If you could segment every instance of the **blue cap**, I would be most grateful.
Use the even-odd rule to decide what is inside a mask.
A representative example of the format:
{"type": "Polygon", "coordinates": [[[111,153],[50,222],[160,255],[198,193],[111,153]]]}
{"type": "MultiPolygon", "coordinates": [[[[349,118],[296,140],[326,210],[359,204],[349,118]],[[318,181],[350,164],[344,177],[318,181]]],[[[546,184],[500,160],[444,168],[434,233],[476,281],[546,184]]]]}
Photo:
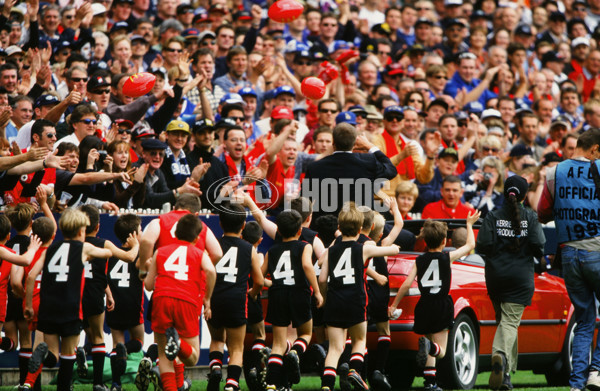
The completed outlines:
{"type": "Polygon", "coordinates": [[[125,29],[125,30],[129,31],[129,25],[128,23],[124,21],[120,21],[120,22],[115,23],[110,30],[110,34],[121,29],[125,29]]]}
{"type": "Polygon", "coordinates": [[[60,103],[60,99],[55,96],[51,94],[44,94],[37,98],[35,102],[34,107],[37,108],[48,105],[52,105],[60,103]]]}
{"type": "Polygon", "coordinates": [[[233,93],[227,93],[220,99],[220,104],[236,104],[236,103],[245,105],[245,103],[240,95],[241,94],[233,93]]]}
{"type": "Polygon", "coordinates": [[[463,110],[469,113],[473,113],[478,114],[482,113],[484,109],[483,105],[478,101],[473,101],[463,106],[463,110]]]}
{"type": "Polygon", "coordinates": [[[289,94],[295,97],[296,94],[294,88],[290,86],[284,85],[283,86],[277,87],[274,91],[274,98],[277,98],[279,95],[284,94],[289,94]]]}
{"type": "Polygon", "coordinates": [[[349,49],[351,48],[351,44],[349,42],[341,40],[335,40],[333,46],[333,50],[334,52],[341,49],[349,49]]]}
{"type": "Polygon", "coordinates": [[[71,46],[71,42],[67,41],[60,41],[57,45],[57,51],[61,50],[65,48],[70,48],[71,46]]]}
{"type": "Polygon", "coordinates": [[[243,97],[246,96],[253,96],[256,98],[257,98],[257,94],[253,88],[249,87],[245,87],[240,90],[239,91],[239,95],[243,97]]]}
{"type": "Polygon", "coordinates": [[[336,116],[335,121],[336,119],[336,124],[344,123],[348,123],[352,125],[356,125],[357,124],[356,120],[356,116],[354,113],[347,111],[343,111],[345,112],[341,112],[336,116]]]}
{"type": "Polygon", "coordinates": [[[403,111],[401,107],[397,105],[393,105],[385,108],[383,113],[384,117],[389,114],[398,113],[402,115],[403,115],[403,111]]]}

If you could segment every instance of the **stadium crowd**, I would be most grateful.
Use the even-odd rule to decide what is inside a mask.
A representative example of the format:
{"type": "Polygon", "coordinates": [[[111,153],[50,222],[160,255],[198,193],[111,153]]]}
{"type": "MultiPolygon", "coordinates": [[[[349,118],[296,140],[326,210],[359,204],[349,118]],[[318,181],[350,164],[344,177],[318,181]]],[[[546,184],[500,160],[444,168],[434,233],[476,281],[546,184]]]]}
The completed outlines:
{"type": "MultiPolygon", "coordinates": [[[[152,366],[159,358],[162,386],[169,391],[184,387],[183,364],[192,365],[198,360],[197,329],[169,327],[170,311],[189,315],[204,304],[204,317],[211,319],[211,391],[219,388],[225,343],[231,355],[225,388],[238,391],[241,371],[240,331],[247,318],[224,315],[211,302],[211,296],[239,305],[239,298],[254,300],[261,287],[271,285],[273,309],[298,304],[298,313],[267,312],[267,321],[285,332],[290,321],[298,334],[287,349],[277,335],[262,380],[275,390],[299,381],[299,357],[316,357],[325,390],[334,386],[338,356],[347,357],[336,373],[355,389],[366,390],[365,376],[378,391],[390,389],[384,371],[389,343],[387,270],[384,257],[413,247],[415,238],[402,229],[403,221],[415,218],[467,219],[469,236],[465,245],[443,259],[448,264],[475,248],[471,227],[476,219],[504,209],[507,193],[535,211],[542,202],[547,170],[575,156],[579,136],[600,125],[600,0],[420,0],[401,2],[370,0],[305,0],[303,14],[285,25],[266,16],[271,0],[108,0],[52,2],[5,0],[0,15],[0,201],[7,218],[0,214],[1,278],[10,298],[0,350],[14,350],[19,343],[20,389],[38,388],[40,369],[61,363],[57,389],[69,390],[75,361],[85,375],[85,353],[75,349],[83,317],[94,367],[94,391],[105,390],[100,367],[110,353],[113,390],[120,390],[126,354],[142,350],[144,314],[129,309],[140,308],[142,287],[155,290],[152,322],[157,344],[142,360],[135,385],[146,390],[152,378],[152,366]],[[385,289],[369,288],[369,303],[380,303],[369,317],[379,329],[377,370],[363,376],[365,310],[349,309],[345,320],[332,319],[332,291],[366,300],[367,291],[344,291],[350,274],[363,278],[365,259],[383,259],[369,277],[385,289]],[[344,179],[368,180],[362,199],[374,209],[373,196],[389,209],[381,215],[342,204],[360,199],[352,186],[349,199],[342,198],[344,179]],[[148,72],[157,79],[150,93],[135,99],[124,92],[124,85],[138,72],[148,72]],[[121,214],[114,228],[121,245],[97,238],[99,211],[121,214]],[[183,215],[203,210],[219,213],[225,237],[217,239],[205,225],[183,215]],[[312,302],[287,302],[290,273],[304,276],[305,286],[295,288],[313,292],[312,302]],[[303,94],[303,79],[315,75],[327,82],[325,95],[317,101],[303,94]],[[278,240],[262,263],[256,249],[263,231],[278,240]],[[337,343],[343,343],[343,329],[351,330],[352,342],[323,351],[326,324],[337,343]],[[106,321],[113,331],[113,348],[103,345],[104,291],[107,295],[106,321]],[[155,214],[163,212],[141,235],[140,222],[131,212],[155,214]],[[515,175],[525,179],[518,194],[506,192],[506,180],[515,175]],[[318,283],[329,285],[329,311],[316,317],[323,304],[318,283]],[[185,294],[169,288],[188,276],[188,268],[196,271],[185,294]],[[231,201],[237,197],[261,225],[244,227],[245,210],[231,201]],[[311,258],[334,274],[330,282],[314,274],[311,258]],[[243,278],[234,273],[235,260],[246,262],[243,278]],[[77,275],[83,273],[90,279],[82,295],[77,275]],[[102,266],[81,267],[88,259],[105,259],[102,266]],[[291,250],[295,255],[293,271],[285,262],[291,250]],[[33,346],[29,330],[44,334],[33,346]],[[341,238],[331,248],[338,223],[338,212],[341,238]],[[66,240],[52,242],[58,227],[66,240]],[[77,314],[77,297],[83,301],[83,314],[77,314]],[[323,188],[328,179],[340,180],[331,188],[323,188]],[[233,298],[231,287],[244,291],[233,298]],[[75,297],[62,306],[61,297],[75,297]],[[45,215],[31,222],[36,211],[45,215]]],[[[428,390],[436,391],[435,358],[444,356],[443,328],[428,324],[426,332],[441,336],[423,341],[419,351],[428,390]]],[[[245,375],[257,390],[265,347],[261,308],[253,324],[252,370],[245,375]]],[[[445,245],[445,229],[430,225],[428,263],[445,245]]],[[[493,388],[512,389],[505,357],[493,388]]]]}

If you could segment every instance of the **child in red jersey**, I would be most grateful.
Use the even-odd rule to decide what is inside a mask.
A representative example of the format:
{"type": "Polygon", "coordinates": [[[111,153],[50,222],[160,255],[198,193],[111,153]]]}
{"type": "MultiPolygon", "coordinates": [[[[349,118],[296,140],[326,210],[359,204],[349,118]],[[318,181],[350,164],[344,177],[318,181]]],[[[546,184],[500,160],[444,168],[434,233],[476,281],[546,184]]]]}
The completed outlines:
{"type": "Polygon", "coordinates": [[[145,279],[146,289],[153,290],[152,326],[159,349],[159,367],[164,391],[174,391],[183,386],[183,373],[184,365],[195,365],[199,356],[199,320],[197,308],[198,299],[203,293],[204,315],[206,319],[210,318],[210,301],[216,278],[216,271],[208,255],[194,246],[203,227],[201,221],[193,214],[185,214],[178,222],[175,232],[177,242],[158,249],[152,258],[148,274],[145,279]]]}

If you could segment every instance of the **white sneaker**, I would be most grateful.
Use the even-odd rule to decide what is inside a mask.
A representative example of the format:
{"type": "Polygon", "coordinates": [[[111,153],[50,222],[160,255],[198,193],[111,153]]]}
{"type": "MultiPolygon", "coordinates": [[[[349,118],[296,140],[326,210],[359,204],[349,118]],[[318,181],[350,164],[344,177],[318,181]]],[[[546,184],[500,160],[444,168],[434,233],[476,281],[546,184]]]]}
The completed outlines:
{"type": "Polygon", "coordinates": [[[590,371],[587,382],[586,386],[589,390],[594,391],[600,391],[600,376],[598,370],[593,370],[595,371],[590,371]]]}

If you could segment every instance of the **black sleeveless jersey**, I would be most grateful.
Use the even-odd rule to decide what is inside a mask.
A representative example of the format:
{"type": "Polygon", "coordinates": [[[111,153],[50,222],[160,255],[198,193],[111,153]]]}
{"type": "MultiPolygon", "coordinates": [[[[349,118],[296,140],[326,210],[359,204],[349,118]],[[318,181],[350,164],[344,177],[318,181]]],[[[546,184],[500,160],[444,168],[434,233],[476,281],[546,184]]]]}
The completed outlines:
{"type": "Polygon", "coordinates": [[[340,300],[346,300],[366,306],[367,300],[366,296],[365,275],[365,270],[363,258],[363,245],[355,241],[342,241],[331,246],[328,251],[328,267],[329,273],[327,293],[329,299],[334,297],[340,300]]]}
{"type": "Polygon", "coordinates": [[[241,238],[229,236],[224,236],[218,239],[224,255],[215,266],[217,277],[214,289],[214,294],[227,293],[235,294],[236,293],[244,297],[247,291],[248,281],[251,272],[252,256],[252,245],[241,238]]]}
{"type": "MultiPolygon", "coordinates": [[[[93,295],[98,295],[103,296],[107,285],[107,263],[108,259],[93,259],[87,262],[84,268],[85,285],[84,292],[84,296],[93,295]]],[[[85,241],[99,248],[104,248],[106,240],[96,237],[86,237],[85,241]]]]}
{"type": "MultiPolygon", "coordinates": [[[[144,294],[143,285],[143,281],[138,278],[139,273],[134,261],[132,262],[126,262],[114,257],[108,259],[107,275],[106,275],[108,286],[110,287],[115,303],[115,313],[124,314],[131,312],[135,312],[139,314],[143,307],[143,300],[144,294]]],[[[130,250],[126,248],[121,248],[125,251],[130,250]]],[[[109,316],[109,311],[106,316],[109,316]]]]}
{"type": "Polygon", "coordinates": [[[83,287],[83,275],[84,265],[82,261],[82,252],[84,243],[76,240],[65,240],[51,244],[47,250],[42,275],[40,294],[39,319],[47,322],[64,323],[82,319],[81,298],[83,287]]]}
{"type": "Polygon", "coordinates": [[[416,258],[418,285],[422,298],[444,297],[449,295],[451,280],[451,264],[448,252],[427,252],[416,258]]]}
{"type": "Polygon", "coordinates": [[[30,243],[30,237],[26,235],[15,235],[6,242],[5,246],[14,250],[18,255],[25,253],[30,243]]]}
{"type": "Polygon", "coordinates": [[[272,284],[270,290],[295,288],[298,289],[309,289],[310,286],[307,279],[302,266],[302,255],[305,247],[308,243],[297,240],[286,242],[281,242],[274,244],[268,252],[268,271],[271,276],[272,284]]]}

